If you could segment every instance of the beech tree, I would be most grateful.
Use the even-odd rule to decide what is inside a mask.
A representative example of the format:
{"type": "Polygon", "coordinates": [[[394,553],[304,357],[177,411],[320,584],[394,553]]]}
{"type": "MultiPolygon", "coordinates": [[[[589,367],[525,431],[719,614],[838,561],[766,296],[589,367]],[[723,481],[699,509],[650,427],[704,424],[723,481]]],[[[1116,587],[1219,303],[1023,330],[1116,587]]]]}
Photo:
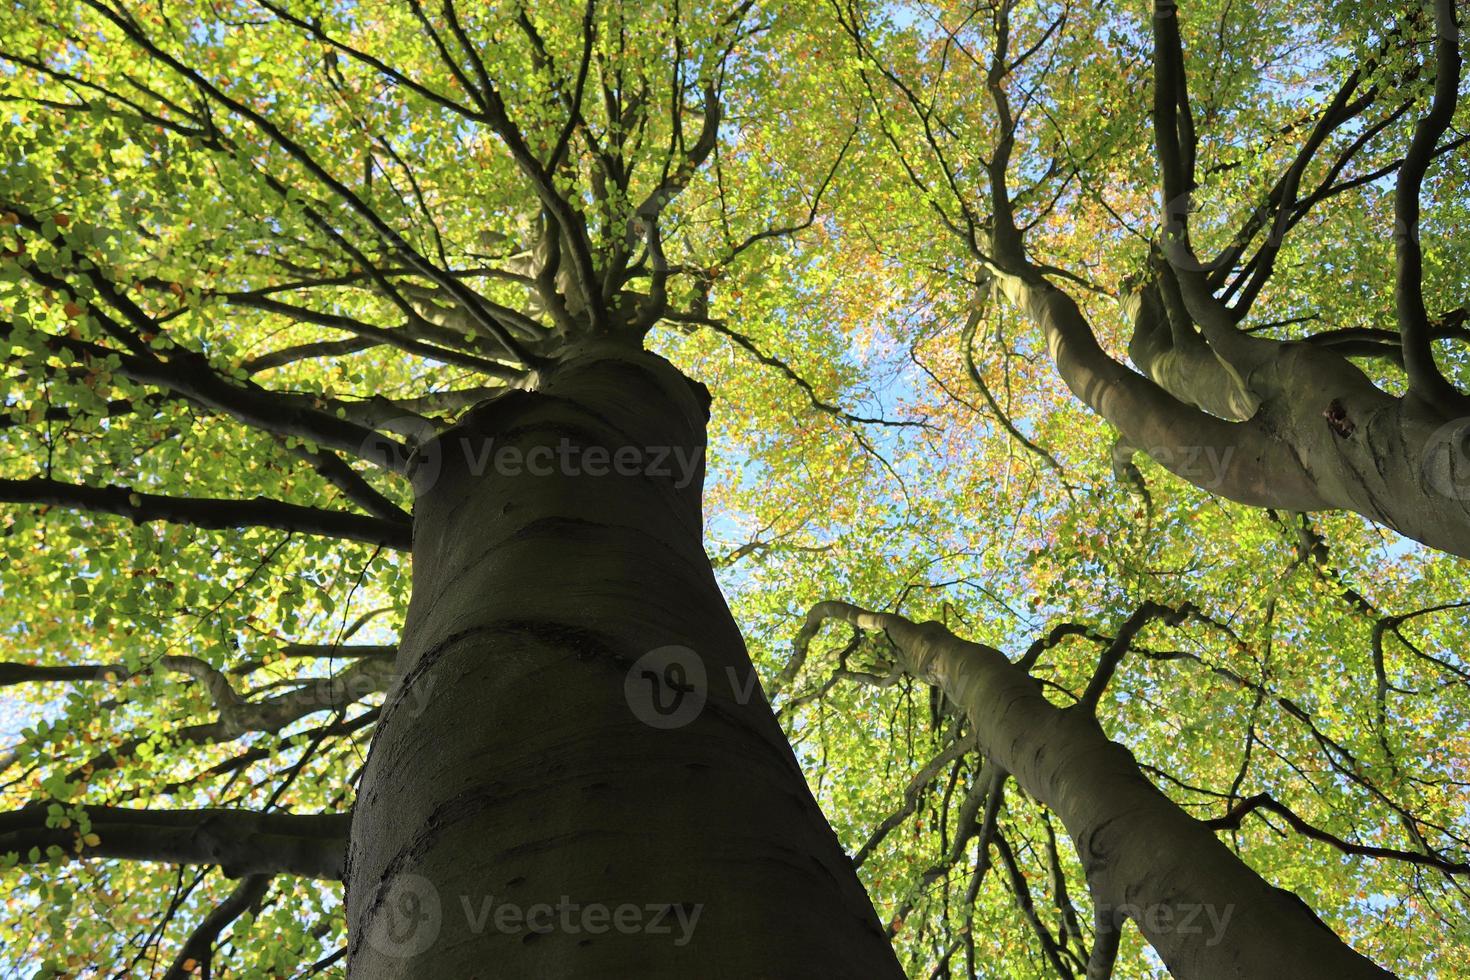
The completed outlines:
{"type": "MultiPolygon", "coordinates": [[[[1350,496],[1277,496],[1258,470],[1259,495],[1153,480],[1142,510],[1101,459],[1108,428],[1048,383],[975,298],[995,287],[1040,323],[1061,375],[1092,409],[1168,468],[1173,455],[1143,437],[1212,419],[1230,433],[1227,485],[1262,425],[1169,391],[1216,375],[1135,337],[1137,374],[1103,353],[1086,319],[1022,239],[1008,169],[1062,188],[1037,220],[1076,204],[1075,227],[1048,229],[1062,254],[1088,234],[1090,208],[1066,188],[1107,186],[1083,166],[1025,167],[1006,85],[1032,85],[1022,105],[1074,111],[1038,58],[1053,44],[1089,93],[1108,93],[1112,41],[1139,36],[1139,11],[658,3],[325,5],[294,0],[210,4],[29,0],[0,14],[3,349],[0,784],[5,968],[38,976],[1071,976],[1452,975],[1466,959],[1463,628],[1463,563],[1407,543],[1385,553],[1371,526],[1323,508],[1365,509],[1350,496]],[[1001,120],[993,145],[931,109],[930,89],[1001,120]],[[991,154],[984,168],[951,164],[951,145],[991,154]],[[988,212],[977,211],[964,180],[989,177],[988,212]],[[949,71],[960,59],[985,76],[973,90],[949,71]]],[[[1183,233],[1161,236],[1123,299],[1139,322],[1177,305],[1196,320],[1190,350],[1269,342],[1195,313],[1215,293],[1183,233]]],[[[1386,27],[1364,78],[1407,106],[1368,138],[1451,96],[1412,89],[1421,20],[1386,27]]],[[[1458,329],[1453,317],[1401,338],[1412,426],[1451,418],[1409,345],[1458,329]]],[[[1454,552],[1454,513],[1422,521],[1367,515],[1454,552]]],[[[1183,93],[1174,20],[1158,19],[1164,87],[1183,93]]],[[[1450,130],[1431,110],[1415,133],[1422,173],[1450,130]]],[[[1225,88],[1255,96],[1272,86],[1244,54],[1225,88]]],[[[1400,293],[1414,277],[1411,235],[1400,246],[1400,293]]],[[[1413,150],[1393,166],[1407,207],[1413,150]]],[[[1126,153],[1127,128],[1087,159],[1126,153]]],[[[1422,491],[1454,468],[1406,476],[1422,491]]],[[[1256,378],[1221,354],[1218,372],[1256,378]]]]}
{"type": "Polygon", "coordinates": [[[1069,4],[924,6],[924,32],[944,46],[918,70],[894,63],[868,13],[849,3],[840,12],[901,165],[927,205],[964,247],[979,300],[1002,297],[1040,328],[1047,349],[1067,387],[1120,433],[1113,453],[1121,476],[1141,480],[1131,458],[1140,451],[1180,478],[1241,503],[1299,512],[1343,508],[1438,549],[1470,556],[1465,484],[1470,458],[1465,383],[1463,283],[1453,261],[1467,142],[1457,129],[1463,41],[1454,0],[1400,8],[1325,4],[1304,17],[1282,18],[1278,37],[1250,31],[1230,12],[1157,0],[1147,22],[1080,11],[1069,4]],[[1081,211],[1103,212],[1092,232],[1132,253],[1098,262],[1099,242],[1056,244],[1053,233],[1081,211]],[[1128,319],[1127,364],[1100,344],[1096,320],[1110,314],[1077,294],[1110,301],[1128,319]],[[1113,71],[1130,90],[1116,106],[1096,70],[1113,71]],[[1088,57],[1101,29],[1124,56],[1088,57]],[[1058,111],[1082,92],[1102,114],[1058,111]],[[1429,175],[1437,168],[1431,216],[1422,213],[1429,175]],[[1312,279],[1330,269],[1338,289],[1312,279]],[[1222,465],[1199,465],[1207,448],[1222,465]],[[1391,269],[1378,243],[1392,243],[1391,269]],[[1207,73],[1192,97],[1189,79],[1207,73]]]}

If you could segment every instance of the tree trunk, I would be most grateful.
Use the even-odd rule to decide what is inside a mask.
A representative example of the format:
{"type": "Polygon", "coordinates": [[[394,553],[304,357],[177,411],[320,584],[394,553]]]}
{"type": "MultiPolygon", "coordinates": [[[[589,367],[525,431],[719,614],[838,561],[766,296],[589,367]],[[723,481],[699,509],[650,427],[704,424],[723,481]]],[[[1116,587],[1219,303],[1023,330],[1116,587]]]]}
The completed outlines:
{"type": "Polygon", "coordinates": [[[388,698],[360,786],[347,858],[351,977],[901,977],[897,961],[847,857],[820,812],[766,701],[702,547],[701,493],[708,394],[659,357],[606,342],[571,348],[527,390],[510,390],[422,449],[416,462],[413,594],[396,666],[402,678],[388,698]]]}
{"type": "Polygon", "coordinates": [[[1236,343],[1248,355],[1226,357],[1199,337],[1184,345],[1169,336],[1162,302],[1145,294],[1135,300],[1132,352],[1149,376],[1131,370],[1103,351],[1075,301],[1032,268],[1019,274],[997,273],[1009,300],[1041,326],[1060,377],[1081,400],[1119,430],[1128,449],[1144,452],[1166,469],[1202,489],[1251,506],[1300,511],[1350,510],[1438,550],[1470,558],[1470,402],[1439,404],[1415,396],[1395,397],[1382,392],[1349,360],[1320,347],[1245,336],[1236,343]]]}
{"type": "Polygon", "coordinates": [[[826,618],[837,618],[866,629],[883,630],[898,648],[904,670],[940,689],[969,715],[981,750],[994,763],[1012,774],[1023,790],[1058,814],[1076,847],[1095,900],[1108,915],[1132,918],[1173,975],[1182,980],[1256,980],[1273,977],[1307,980],[1383,980],[1391,975],[1344,944],[1296,894],[1269,885],[1208,829],[1185,812],[1144,777],[1130,751],[1105,736],[1095,718],[1083,707],[1059,708],[1047,701],[1034,679],[993,648],[962,640],[937,623],[915,624],[897,615],[869,612],[842,602],[827,602],[812,609],[798,643],[806,644],[826,618]]]}

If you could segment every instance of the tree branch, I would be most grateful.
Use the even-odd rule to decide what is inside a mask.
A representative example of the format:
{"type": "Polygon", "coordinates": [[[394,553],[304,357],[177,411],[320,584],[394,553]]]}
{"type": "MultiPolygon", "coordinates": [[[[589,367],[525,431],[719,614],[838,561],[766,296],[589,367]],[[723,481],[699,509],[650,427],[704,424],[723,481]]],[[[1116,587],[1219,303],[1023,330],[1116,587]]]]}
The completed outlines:
{"type": "Polygon", "coordinates": [[[49,802],[34,802],[16,811],[0,814],[0,853],[18,853],[22,862],[45,861],[47,850],[54,846],[69,858],[107,858],[189,865],[218,865],[228,877],[283,873],[318,879],[341,880],[343,873],[350,813],[301,815],[225,809],[152,810],[93,805],[79,807],[96,844],[83,839],[78,823],[68,828],[50,827],[49,802]]]}
{"type": "Polygon", "coordinates": [[[1246,815],[1261,810],[1272,812],[1283,818],[1297,832],[1309,838],[1329,844],[1345,854],[1395,860],[1436,869],[1447,875],[1470,875],[1470,862],[1449,860],[1433,855],[1399,849],[1352,843],[1308,823],[1287,806],[1277,801],[1267,793],[1261,793],[1242,800],[1230,809],[1224,816],[1205,821],[1205,825],[1214,830],[1231,830],[1240,827],[1246,815]]]}
{"type": "Polygon", "coordinates": [[[164,980],[184,980],[198,974],[207,980],[211,975],[214,946],[220,934],[245,912],[259,905],[269,888],[272,878],[265,874],[254,874],[244,877],[230,895],[205,917],[185,941],[168,972],[164,976],[164,980]]]}
{"type": "Polygon", "coordinates": [[[135,523],[165,521],[218,530],[257,526],[364,542],[403,551],[412,550],[412,524],[344,512],[325,510],[262,497],[245,500],[214,498],[184,498],[137,492],[127,487],[74,485],[44,478],[18,480],[0,479],[0,501],[43,505],[114,514],[130,518],[135,523]]]}
{"type": "Polygon", "coordinates": [[[1434,0],[1435,50],[1436,70],[1434,91],[1429,110],[1417,123],[1397,179],[1394,196],[1396,261],[1395,303],[1399,327],[1403,342],[1404,364],[1411,392],[1433,401],[1458,402],[1463,396],[1443,378],[1434,362],[1429,321],[1422,290],[1423,264],[1419,222],[1422,183],[1439,140],[1452,121],[1458,97],[1461,63],[1455,0],[1434,0]]]}

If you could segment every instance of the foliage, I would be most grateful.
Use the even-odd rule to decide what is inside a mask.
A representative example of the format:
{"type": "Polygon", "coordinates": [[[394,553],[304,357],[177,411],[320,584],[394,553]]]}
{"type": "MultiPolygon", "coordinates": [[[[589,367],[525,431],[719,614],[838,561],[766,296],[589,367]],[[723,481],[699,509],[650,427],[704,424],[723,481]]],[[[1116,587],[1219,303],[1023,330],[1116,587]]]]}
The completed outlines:
{"type": "MultiPolygon", "coordinates": [[[[977,299],[977,268],[946,222],[955,203],[889,70],[943,108],[942,145],[967,201],[985,201],[980,159],[995,138],[976,11],[949,4],[851,6],[790,0],[739,11],[701,3],[468,5],[326,4],[281,0],[114,5],[102,0],[26,0],[0,12],[0,247],[0,479],[123,487],[133,496],[267,501],[392,519],[413,502],[408,481],[365,449],[413,439],[526,373],[512,338],[549,220],[504,129],[462,111],[484,87],[462,45],[477,52],[529,150],[577,211],[595,268],[627,274],[610,303],[640,304],[666,279],[669,302],[648,341],[713,393],[707,547],[785,728],[842,843],[855,853],[893,813],[904,817],[866,850],[861,873],[911,975],[1042,976],[1053,972],[1014,892],[1024,885],[1050,934],[1083,950],[1093,932],[1087,890],[1069,842],[1042,806],[1011,791],[1000,822],[1018,865],[978,875],[974,819],[961,813],[979,767],[956,719],[921,685],[886,673],[881,641],[828,633],[797,677],[779,681],[803,613],[832,596],[945,624],[1016,655],[1061,622],[1109,635],[1145,600],[1198,608],[1200,619],[1146,628],[1107,694],[1099,717],[1167,793],[1206,820],[1261,792],[1340,840],[1463,861],[1467,858],[1466,566],[1347,513],[1277,513],[1216,498],[1141,459],[1147,501],[1108,462],[1113,432],[1058,380],[1040,331],[1015,309],[977,299]],[[679,170],[694,147],[718,86],[720,135],[698,167],[679,170]],[[636,239],[625,232],[673,172],[678,195],[636,239]],[[590,65],[586,118],[566,124],[580,65],[590,65]],[[612,146],[634,170],[625,187],[605,188],[612,146]],[[471,287],[481,318],[447,284],[471,287]],[[906,796],[913,774],[951,753],[906,796]],[[427,277],[409,256],[456,275],[427,277]]],[[[89,677],[10,684],[0,698],[0,810],[54,800],[48,820],[88,846],[87,804],[333,811],[349,808],[382,688],[324,686],[354,662],[326,647],[394,643],[412,585],[408,556],[385,540],[339,540],[296,527],[139,522],[50,502],[7,504],[0,513],[0,663],[90,667],[89,677]],[[207,667],[250,702],[306,691],[311,712],[226,731],[207,667]]],[[[1036,255],[1072,273],[1104,347],[1125,356],[1119,285],[1145,267],[1158,209],[1149,113],[1151,57],[1145,9],[1039,3],[1015,7],[1015,49],[1036,51],[1009,81],[1032,106],[1013,168],[1036,255]]],[[[1195,234],[1222,236],[1290,159],[1298,132],[1341,74],[1399,23],[1389,4],[1236,5],[1209,0],[1184,14],[1211,195],[1195,234]]],[[[0,968],[44,975],[159,974],[235,884],[216,868],[91,859],[17,854],[1,879],[0,968]]],[[[1269,881],[1295,891],[1359,950],[1407,976],[1470,976],[1470,926],[1460,880],[1419,863],[1348,855],[1258,812],[1224,834],[1269,881]]],[[[1287,338],[1307,315],[1323,326],[1393,327],[1389,188],[1372,180],[1329,201],[1290,236],[1260,306],[1261,330],[1287,338]]],[[[341,886],[278,875],[260,905],[223,931],[213,969],[241,976],[341,975],[341,886]]],[[[1427,290],[1436,314],[1463,301],[1467,158],[1454,154],[1435,171],[1426,198],[1427,290]]],[[[1076,699],[1099,656],[1096,639],[1073,635],[1047,650],[1035,670],[1060,704],[1076,699]]],[[[1402,153],[1413,114],[1393,118],[1355,166],[1365,173],[1402,153]]],[[[1131,978],[1163,972],[1131,931],[1115,972],[1131,978]]],[[[1408,52],[1382,67],[1401,98],[1425,98],[1423,79],[1404,78],[1408,52]]],[[[1445,347],[1446,375],[1470,382],[1464,355],[1445,347]]],[[[1401,372],[1379,359],[1367,369],[1398,385],[1401,372]]],[[[523,314],[555,329],[556,310],[523,314]]]]}

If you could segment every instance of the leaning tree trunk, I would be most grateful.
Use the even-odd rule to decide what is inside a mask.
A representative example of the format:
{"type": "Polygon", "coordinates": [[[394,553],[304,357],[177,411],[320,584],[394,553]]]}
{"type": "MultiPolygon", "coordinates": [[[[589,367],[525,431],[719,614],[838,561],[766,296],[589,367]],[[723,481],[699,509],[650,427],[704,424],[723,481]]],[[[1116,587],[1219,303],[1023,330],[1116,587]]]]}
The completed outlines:
{"type": "Polygon", "coordinates": [[[413,593],[397,663],[401,678],[385,706],[360,786],[347,859],[351,977],[900,977],[899,967],[855,872],[818,808],[761,690],[702,547],[701,492],[708,394],[659,357],[626,347],[580,345],[543,372],[533,389],[509,391],[421,450],[416,475],[413,593]]]}
{"type": "Polygon", "coordinates": [[[905,671],[937,687],[967,714],[982,752],[1061,819],[1076,847],[1094,900],[1109,914],[1132,918],[1174,977],[1184,980],[1384,980],[1392,975],[1347,946],[1295,893],[1271,886],[1207,828],[1159,791],[1142,773],[1130,751],[1106,737],[1093,714],[1082,704],[1064,709],[1051,704],[1032,677],[994,648],[960,639],[938,623],[915,624],[897,615],[871,612],[843,602],[825,602],[812,609],[797,643],[807,645],[825,619],[836,618],[866,629],[883,630],[896,647],[905,671]]]}

